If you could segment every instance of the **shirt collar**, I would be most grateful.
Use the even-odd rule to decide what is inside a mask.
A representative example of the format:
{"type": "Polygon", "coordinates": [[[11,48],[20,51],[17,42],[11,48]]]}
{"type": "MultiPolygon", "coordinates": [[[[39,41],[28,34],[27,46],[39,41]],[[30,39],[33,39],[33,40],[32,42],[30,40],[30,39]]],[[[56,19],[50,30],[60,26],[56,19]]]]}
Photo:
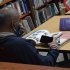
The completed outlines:
{"type": "Polygon", "coordinates": [[[16,35],[14,33],[8,32],[0,32],[0,37],[10,36],[11,35],[16,35]]]}

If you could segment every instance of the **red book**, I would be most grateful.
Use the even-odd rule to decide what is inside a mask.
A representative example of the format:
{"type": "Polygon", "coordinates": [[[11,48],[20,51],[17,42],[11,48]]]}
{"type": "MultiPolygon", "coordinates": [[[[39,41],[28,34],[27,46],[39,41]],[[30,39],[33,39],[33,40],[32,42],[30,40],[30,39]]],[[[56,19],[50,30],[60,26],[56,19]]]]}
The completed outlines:
{"type": "Polygon", "coordinates": [[[70,9],[67,5],[66,2],[68,0],[63,0],[64,4],[64,6],[65,6],[67,11],[69,11],[70,9]]]}

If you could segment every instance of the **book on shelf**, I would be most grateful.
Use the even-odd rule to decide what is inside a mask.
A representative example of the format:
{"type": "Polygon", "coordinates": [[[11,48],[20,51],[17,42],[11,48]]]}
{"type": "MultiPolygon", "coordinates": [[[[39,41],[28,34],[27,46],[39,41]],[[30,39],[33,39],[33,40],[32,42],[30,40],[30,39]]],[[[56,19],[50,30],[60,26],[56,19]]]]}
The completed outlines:
{"type": "MultiPolygon", "coordinates": [[[[45,22],[46,20],[45,13],[44,12],[44,8],[40,10],[38,10],[38,14],[41,24],[45,22]]],[[[46,16],[47,16],[47,15],[46,14],[46,16]]]]}
{"type": "Polygon", "coordinates": [[[22,12],[23,13],[21,14],[26,13],[23,1],[22,0],[18,0],[18,2],[20,6],[20,8],[22,12]]]}
{"type": "Polygon", "coordinates": [[[58,14],[59,12],[59,11],[55,3],[52,4],[54,4],[55,14],[58,14]]]}
{"type": "Polygon", "coordinates": [[[34,29],[35,28],[33,22],[31,18],[31,16],[28,16],[24,18],[21,23],[22,23],[22,24],[25,28],[26,29],[26,33],[27,33],[34,29]]]}
{"type": "Polygon", "coordinates": [[[43,4],[44,6],[44,0],[34,0],[34,7],[35,9],[42,6],[43,4]]]}
{"type": "Polygon", "coordinates": [[[33,30],[35,28],[32,20],[30,16],[26,16],[28,17],[25,17],[25,21],[26,19],[30,28],[30,30],[33,30]]]}
{"type": "Polygon", "coordinates": [[[34,13],[35,17],[34,15],[35,19],[35,20],[36,26],[37,26],[41,25],[40,18],[39,20],[38,10],[35,10],[34,13]]]}
{"type": "Polygon", "coordinates": [[[46,6],[46,10],[47,16],[46,14],[48,20],[51,16],[50,4],[47,8],[46,6]]]}
{"type": "MultiPolygon", "coordinates": [[[[42,43],[40,41],[42,36],[55,37],[56,37],[56,39],[60,37],[62,34],[62,32],[59,32],[51,33],[47,30],[38,30],[34,32],[26,37],[26,39],[30,39],[35,41],[37,45],[40,45],[42,43]]],[[[47,40],[46,39],[46,41],[47,41],[47,40]]],[[[56,41],[57,43],[57,40],[56,41]]]]}
{"type": "Polygon", "coordinates": [[[12,7],[16,9],[19,13],[19,15],[21,15],[29,12],[29,9],[27,4],[26,1],[20,0],[15,1],[17,2],[11,3],[5,7],[12,7]]]}
{"type": "Polygon", "coordinates": [[[54,4],[52,3],[50,4],[51,16],[54,16],[55,15],[55,11],[54,4]]]}
{"type": "Polygon", "coordinates": [[[60,18],[60,26],[59,27],[61,28],[58,28],[62,31],[70,31],[70,18],[60,18]]]}
{"type": "Polygon", "coordinates": [[[23,11],[21,7],[20,6],[19,2],[17,1],[13,3],[12,4],[13,8],[15,8],[19,13],[19,15],[23,14],[23,11]]]}
{"type": "Polygon", "coordinates": [[[25,27],[26,33],[29,33],[31,31],[29,26],[27,20],[23,19],[22,22],[21,22],[24,27],[25,27]]]}

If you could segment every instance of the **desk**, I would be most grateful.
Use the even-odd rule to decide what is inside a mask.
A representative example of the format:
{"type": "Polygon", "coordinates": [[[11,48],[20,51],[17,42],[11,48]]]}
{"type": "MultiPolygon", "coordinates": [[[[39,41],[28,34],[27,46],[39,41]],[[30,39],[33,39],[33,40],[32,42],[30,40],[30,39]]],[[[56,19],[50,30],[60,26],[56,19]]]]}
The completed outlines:
{"type": "MultiPolygon", "coordinates": [[[[47,29],[48,30],[52,33],[55,32],[59,32],[59,28],[60,18],[70,18],[70,15],[65,15],[61,16],[55,16],[50,19],[35,29],[23,37],[29,36],[28,35],[37,30],[47,29]]],[[[59,51],[63,53],[64,53],[64,58],[67,59],[67,57],[66,53],[69,52],[70,52],[70,42],[66,44],[65,44],[61,46],[60,45],[59,51]]],[[[48,49],[42,46],[36,46],[37,49],[41,51],[48,51],[48,49]]],[[[63,31],[63,33],[70,33],[70,31],[63,31]]]]}
{"type": "Polygon", "coordinates": [[[66,15],[70,15],[70,10],[66,13],[64,14],[66,15]]]}
{"type": "MultiPolygon", "coordinates": [[[[68,15],[65,15],[61,16],[55,16],[50,19],[35,29],[23,37],[29,36],[28,35],[37,30],[41,30],[44,29],[48,30],[52,33],[55,32],[59,32],[59,26],[60,18],[70,18],[70,16],[68,15]]],[[[59,50],[64,51],[70,51],[70,42],[60,47],[59,50]]],[[[36,46],[37,49],[47,50],[47,48],[45,48],[42,46],[36,46]]],[[[70,33],[70,31],[61,31],[64,33],[70,33]]]]}
{"type": "Polygon", "coordinates": [[[4,62],[0,62],[0,70],[70,70],[69,68],[65,68],[53,67],[45,66],[33,65],[22,64],[10,63],[6,62],[8,63],[4,62]]]}

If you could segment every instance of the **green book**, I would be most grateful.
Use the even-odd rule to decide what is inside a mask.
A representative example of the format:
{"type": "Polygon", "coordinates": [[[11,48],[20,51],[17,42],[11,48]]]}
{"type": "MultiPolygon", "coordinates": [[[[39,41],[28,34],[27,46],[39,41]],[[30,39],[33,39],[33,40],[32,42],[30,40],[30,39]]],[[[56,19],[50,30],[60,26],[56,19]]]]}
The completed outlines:
{"type": "Polygon", "coordinates": [[[55,10],[54,4],[52,3],[51,5],[50,3],[51,15],[54,16],[56,15],[55,10]]]}

